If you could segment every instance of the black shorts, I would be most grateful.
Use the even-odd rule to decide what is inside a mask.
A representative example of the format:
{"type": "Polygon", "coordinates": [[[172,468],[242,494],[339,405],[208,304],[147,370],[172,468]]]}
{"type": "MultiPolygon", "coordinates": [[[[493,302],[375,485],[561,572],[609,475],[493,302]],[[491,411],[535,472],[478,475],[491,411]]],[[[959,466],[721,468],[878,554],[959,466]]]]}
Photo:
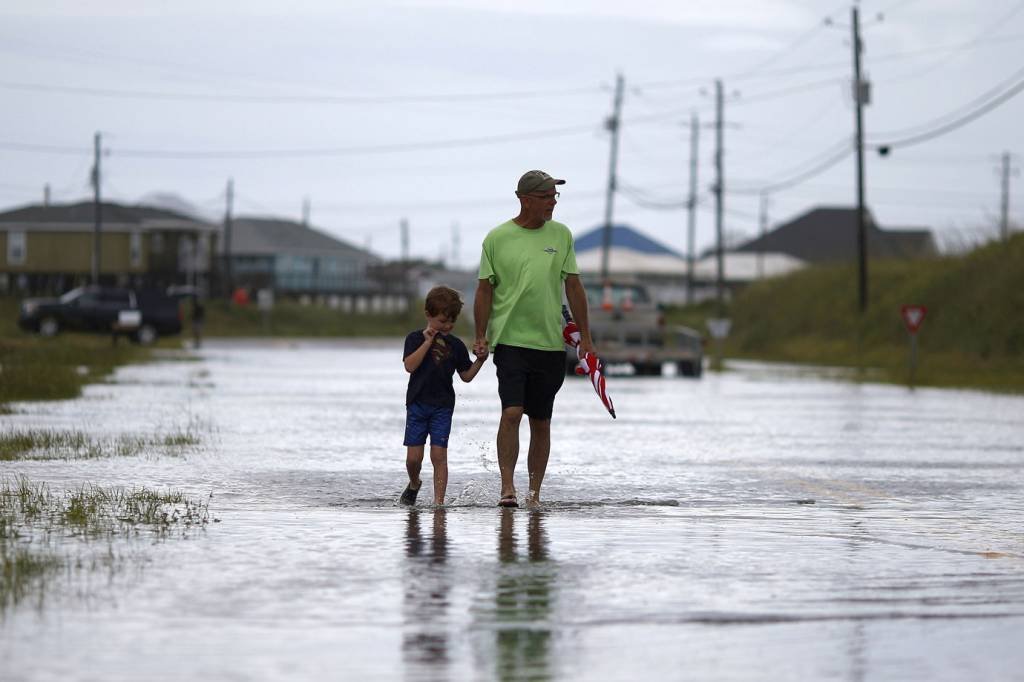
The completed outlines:
{"type": "Polygon", "coordinates": [[[565,378],[566,358],[564,350],[554,351],[539,350],[499,344],[495,347],[493,358],[496,371],[502,408],[521,406],[529,417],[546,420],[551,418],[554,399],[565,378]]]}

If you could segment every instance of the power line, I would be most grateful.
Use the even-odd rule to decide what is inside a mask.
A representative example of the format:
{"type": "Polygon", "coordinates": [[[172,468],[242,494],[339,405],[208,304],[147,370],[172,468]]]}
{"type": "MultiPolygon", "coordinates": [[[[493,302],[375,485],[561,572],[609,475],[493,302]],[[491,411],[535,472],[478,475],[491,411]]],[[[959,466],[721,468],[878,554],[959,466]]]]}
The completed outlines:
{"type": "MultiPolygon", "coordinates": [[[[823,21],[799,36],[792,42],[778,51],[768,58],[743,73],[730,77],[731,80],[740,79],[748,77],[780,59],[803,45],[809,40],[817,35],[820,30],[827,24],[823,21]]],[[[845,4],[827,14],[829,16],[836,13],[845,8],[845,4]]]]}
{"type": "Polygon", "coordinates": [[[968,111],[989,101],[1007,88],[1012,86],[1019,78],[1024,77],[1024,66],[1014,72],[991,88],[952,111],[925,124],[918,124],[907,128],[880,134],[881,137],[899,137],[910,136],[940,124],[947,119],[954,120],[964,111],[968,111]]]}
{"type": "Polygon", "coordinates": [[[172,92],[164,92],[140,90],[53,85],[5,81],[0,81],[0,88],[21,91],[74,94],[100,97],[162,101],[231,102],[270,104],[374,104],[467,102],[574,96],[582,94],[600,93],[603,89],[599,87],[568,89],[477,93],[369,95],[266,95],[172,92]]]}
{"type": "Polygon", "coordinates": [[[929,131],[901,139],[894,140],[884,143],[870,144],[865,146],[878,150],[883,153],[887,153],[889,149],[917,144],[943,135],[959,128],[990,112],[1002,104],[1011,99],[1024,90],[1024,78],[1007,91],[979,108],[962,116],[951,122],[929,131]]]}
{"type": "MultiPolygon", "coordinates": [[[[509,143],[528,139],[547,138],[593,131],[597,128],[592,124],[511,134],[436,141],[329,148],[244,150],[236,151],[222,150],[218,151],[137,149],[127,148],[112,150],[113,155],[125,158],[201,159],[240,159],[328,157],[457,148],[509,143]]],[[[0,142],[0,149],[61,154],[81,154],[85,150],[81,148],[6,142],[0,142]]]]}
{"type": "MultiPolygon", "coordinates": [[[[995,21],[991,23],[971,39],[968,44],[979,44],[992,33],[1003,27],[1006,23],[1024,9],[1024,2],[1020,2],[1008,12],[995,21]]],[[[885,79],[880,82],[887,83],[897,82],[909,79],[915,79],[933,72],[954,58],[958,53],[952,53],[944,56],[922,69],[918,69],[912,72],[899,75],[893,78],[885,79]]]]}
{"type": "MultiPolygon", "coordinates": [[[[979,43],[973,41],[906,51],[880,54],[870,59],[872,63],[901,60],[926,54],[977,49],[1024,41],[1024,34],[1012,34],[1006,36],[995,38],[979,43]]],[[[818,71],[825,71],[848,68],[848,62],[832,62],[819,64],[764,71],[757,75],[742,76],[738,74],[723,76],[733,81],[776,77],[818,71]]],[[[648,89],[683,87],[690,87],[708,82],[709,76],[696,76],[692,78],[662,81],[655,81],[638,84],[637,87],[648,89]]]]}

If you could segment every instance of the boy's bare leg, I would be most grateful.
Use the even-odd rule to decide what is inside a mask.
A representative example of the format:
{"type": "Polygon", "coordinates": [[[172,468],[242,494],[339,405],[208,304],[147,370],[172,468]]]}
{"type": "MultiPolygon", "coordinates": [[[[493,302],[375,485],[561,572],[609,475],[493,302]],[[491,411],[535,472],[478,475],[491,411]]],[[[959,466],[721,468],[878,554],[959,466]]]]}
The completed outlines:
{"type": "Polygon", "coordinates": [[[413,490],[418,490],[421,485],[420,473],[424,456],[424,445],[417,446],[407,446],[407,453],[406,466],[410,482],[409,487],[413,490]]]}
{"type": "Polygon", "coordinates": [[[501,498],[515,497],[514,472],[519,452],[519,428],[523,412],[523,407],[509,407],[502,410],[497,437],[497,452],[499,468],[501,479],[501,498]]]}
{"type": "Polygon", "coordinates": [[[526,502],[528,506],[537,506],[540,502],[540,491],[549,457],[550,447],[550,419],[535,419],[531,417],[529,421],[531,435],[528,453],[529,493],[526,502]]]}
{"type": "Polygon", "coordinates": [[[443,505],[444,501],[448,478],[447,457],[447,448],[438,446],[431,445],[430,456],[433,472],[434,505],[443,505]]]}

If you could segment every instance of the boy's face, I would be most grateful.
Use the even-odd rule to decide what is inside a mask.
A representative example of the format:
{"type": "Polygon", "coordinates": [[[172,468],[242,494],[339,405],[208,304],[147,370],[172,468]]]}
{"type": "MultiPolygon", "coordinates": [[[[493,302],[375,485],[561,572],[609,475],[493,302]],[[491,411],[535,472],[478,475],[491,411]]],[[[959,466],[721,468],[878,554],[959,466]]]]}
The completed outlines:
{"type": "Polygon", "coordinates": [[[456,319],[457,318],[450,318],[446,315],[442,313],[435,316],[428,314],[426,316],[428,327],[443,335],[447,335],[453,329],[456,319]]]}

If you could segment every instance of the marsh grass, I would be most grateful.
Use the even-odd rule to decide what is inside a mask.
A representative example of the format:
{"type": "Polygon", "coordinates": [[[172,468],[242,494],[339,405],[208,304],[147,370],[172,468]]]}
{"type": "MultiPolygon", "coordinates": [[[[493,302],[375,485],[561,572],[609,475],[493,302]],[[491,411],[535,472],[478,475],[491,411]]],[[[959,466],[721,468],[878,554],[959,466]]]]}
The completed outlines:
{"type": "Polygon", "coordinates": [[[80,431],[64,431],[44,429],[10,429],[0,432],[0,461],[27,460],[71,460],[134,456],[146,453],[180,455],[186,449],[198,446],[202,442],[199,435],[200,423],[192,419],[184,429],[177,428],[168,433],[151,436],[142,436],[127,434],[106,438],[95,437],[80,431]]]}
{"type": "Polygon", "coordinates": [[[23,476],[13,479],[8,477],[0,478],[0,540],[16,538],[65,529],[96,535],[112,535],[149,529],[162,535],[177,527],[184,529],[205,526],[209,521],[209,500],[193,499],[178,491],[158,491],[146,488],[102,487],[88,484],[59,494],[52,492],[47,485],[33,482],[23,476]]]}
{"type": "Polygon", "coordinates": [[[0,476],[0,614],[32,595],[37,595],[41,604],[51,582],[62,572],[109,570],[113,576],[123,562],[122,557],[115,553],[112,545],[114,536],[139,536],[142,532],[161,538],[203,527],[210,521],[208,500],[190,498],[180,491],[160,491],[144,488],[104,487],[89,485],[55,494],[46,484],[32,482],[23,476],[15,478],[0,476]],[[108,541],[105,550],[72,553],[68,552],[68,538],[90,541],[96,539],[108,541]]]}

